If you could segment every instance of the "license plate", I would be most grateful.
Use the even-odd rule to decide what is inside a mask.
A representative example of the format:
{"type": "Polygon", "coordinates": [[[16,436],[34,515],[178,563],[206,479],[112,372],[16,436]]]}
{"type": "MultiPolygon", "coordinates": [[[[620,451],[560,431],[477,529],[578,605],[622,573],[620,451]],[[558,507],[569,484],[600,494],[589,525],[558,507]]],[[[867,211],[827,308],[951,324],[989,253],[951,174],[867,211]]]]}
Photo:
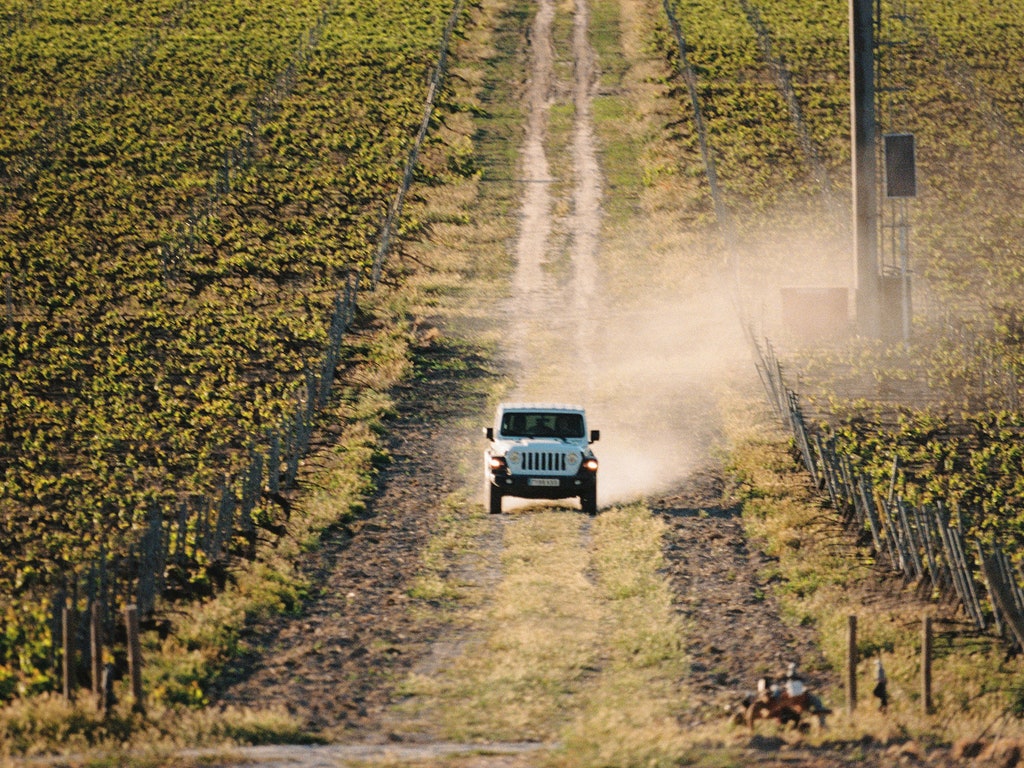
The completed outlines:
{"type": "Polygon", "coordinates": [[[528,481],[528,485],[536,487],[557,487],[561,484],[558,478],[530,478],[528,481]]]}

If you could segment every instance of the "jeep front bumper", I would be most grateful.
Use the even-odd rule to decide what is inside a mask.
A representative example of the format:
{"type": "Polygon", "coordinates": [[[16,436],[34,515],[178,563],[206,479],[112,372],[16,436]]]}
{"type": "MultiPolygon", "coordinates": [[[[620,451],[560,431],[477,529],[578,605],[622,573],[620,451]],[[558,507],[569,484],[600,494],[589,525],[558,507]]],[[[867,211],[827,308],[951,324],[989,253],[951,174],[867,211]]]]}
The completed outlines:
{"type": "Polygon", "coordinates": [[[548,499],[570,498],[593,493],[596,487],[596,472],[585,471],[573,476],[561,476],[511,475],[507,473],[493,473],[490,478],[491,483],[505,495],[523,498],[548,499]]]}

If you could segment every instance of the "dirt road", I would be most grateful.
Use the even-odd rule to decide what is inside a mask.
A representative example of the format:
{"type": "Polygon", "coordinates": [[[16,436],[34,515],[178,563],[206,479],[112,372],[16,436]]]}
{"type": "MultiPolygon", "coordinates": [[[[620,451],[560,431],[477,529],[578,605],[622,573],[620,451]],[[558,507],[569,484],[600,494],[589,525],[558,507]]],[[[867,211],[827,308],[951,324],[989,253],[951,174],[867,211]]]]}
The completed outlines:
{"type": "MultiPolygon", "coordinates": [[[[737,510],[722,506],[722,472],[711,452],[719,431],[705,347],[714,346],[716,364],[730,366],[739,331],[692,310],[707,303],[682,293],[671,307],[641,300],[633,304],[613,302],[602,250],[604,183],[591,113],[599,75],[588,35],[589,7],[577,1],[572,20],[572,51],[556,51],[553,30],[558,9],[554,0],[538,0],[530,31],[530,72],[525,94],[528,124],[521,153],[523,190],[509,312],[516,320],[501,353],[515,383],[513,398],[586,401],[594,424],[602,429],[602,505],[642,498],[666,527],[663,553],[675,611],[689,629],[683,641],[690,673],[677,684],[689,693],[681,730],[721,719],[723,707],[736,701],[761,674],[780,671],[788,660],[801,663],[813,685],[836,703],[836,679],[823,667],[811,630],[786,627],[760,571],[765,557],[745,539],[737,510]],[[548,151],[551,106],[558,91],[570,91],[573,116],[568,167],[570,178],[556,178],[548,151]],[[571,78],[559,81],[557,63],[571,58],[571,78]]],[[[421,717],[413,719],[395,707],[402,681],[413,673],[424,679],[441,673],[474,644],[473,629],[408,609],[408,590],[442,510],[442,500],[460,489],[461,480],[452,470],[462,459],[437,448],[459,445],[465,420],[483,412],[484,404],[472,385],[492,375],[493,361],[464,358],[465,350],[440,334],[421,345],[415,386],[398,393],[399,413],[390,428],[391,463],[361,525],[329,542],[315,568],[324,589],[300,618],[282,618],[248,638],[254,648],[215,695],[221,704],[282,707],[332,743],[327,746],[240,749],[222,765],[305,766],[380,762],[488,766],[532,765],[560,743],[529,734],[490,743],[452,741],[421,717]],[[457,356],[464,365],[445,365],[457,356]]],[[[879,746],[857,744],[846,752],[792,748],[779,738],[753,737],[746,748],[749,760],[759,765],[890,766],[894,758],[879,746]]],[[[512,517],[519,528],[536,524],[529,514],[487,520],[477,550],[483,557],[459,577],[484,594],[504,578],[501,556],[512,517]]],[[[586,559],[593,544],[589,522],[582,521],[576,545],[586,559]]]]}

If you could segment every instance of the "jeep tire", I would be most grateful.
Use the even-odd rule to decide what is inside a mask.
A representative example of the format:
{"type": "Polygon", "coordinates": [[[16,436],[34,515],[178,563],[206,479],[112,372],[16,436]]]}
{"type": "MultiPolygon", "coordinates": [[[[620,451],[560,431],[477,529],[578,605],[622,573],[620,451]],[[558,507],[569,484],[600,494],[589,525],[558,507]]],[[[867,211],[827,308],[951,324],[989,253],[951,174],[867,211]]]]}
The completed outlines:
{"type": "Polygon", "coordinates": [[[488,482],[489,512],[491,514],[502,514],[502,494],[501,490],[488,482]]]}
{"type": "Polygon", "coordinates": [[[597,507],[596,488],[589,493],[585,494],[580,497],[580,501],[583,512],[591,516],[596,516],[597,512],[597,507]]]}

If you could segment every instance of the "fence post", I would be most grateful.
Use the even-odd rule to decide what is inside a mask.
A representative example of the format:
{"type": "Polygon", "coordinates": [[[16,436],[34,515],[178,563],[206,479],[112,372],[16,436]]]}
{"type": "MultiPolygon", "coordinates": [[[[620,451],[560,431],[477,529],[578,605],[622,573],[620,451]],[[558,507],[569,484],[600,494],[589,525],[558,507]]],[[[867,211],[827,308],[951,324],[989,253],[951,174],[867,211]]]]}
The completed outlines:
{"type": "Polygon", "coordinates": [[[900,572],[906,572],[906,565],[901,538],[900,529],[896,507],[898,498],[891,503],[882,503],[883,521],[883,527],[890,550],[893,569],[900,572]]]}
{"type": "Polygon", "coordinates": [[[66,599],[61,608],[61,633],[62,655],[62,691],[64,699],[69,702],[73,700],[73,692],[72,678],[74,659],[74,641],[72,623],[72,613],[69,603],[66,599]]]}
{"type": "Polygon", "coordinates": [[[270,440],[269,455],[267,461],[267,484],[268,488],[271,493],[278,493],[280,487],[281,467],[281,444],[280,435],[275,431],[270,434],[270,440]]]}
{"type": "Polygon", "coordinates": [[[204,495],[199,495],[194,498],[194,508],[196,512],[196,528],[195,541],[193,549],[193,557],[198,559],[199,553],[210,556],[210,544],[211,516],[213,512],[213,503],[209,497],[204,495]]]}
{"type": "MultiPolygon", "coordinates": [[[[311,365],[306,367],[306,394],[305,405],[307,420],[311,424],[318,405],[319,399],[320,382],[317,373],[311,365]]],[[[304,437],[301,450],[305,452],[309,445],[304,437]]]]}
{"type": "Polygon", "coordinates": [[[980,631],[986,629],[986,623],[976,591],[973,576],[968,566],[963,548],[963,544],[960,531],[950,526],[947,530],[961,580],[964,586],[967,607],[980,631]]]}
{"type": "Polygon", "coordinates": [[[6,320],[8,327],[13,326],[14,318],[13,286],[11,273],[3,273],[3,287],[6,312],[6,320]]]}
{"type": "Polygon", "coordinates": [[[853,469],[848,455],[844,454],[839,454],[839,462],[841,475],[844,504],[849,507],[840,511],[846,519],[851,514],[855,514],[855,510],[851,512],[856,502],[856,489],[853,469]]]}
{"type": "Polygon", "coordinates": [[[357,302],[358,279],[351,270],[346,273],[345,294],[345,311],[344,320],[346,328],[354,321],[357,302]]]}
{"type": "Polygon", "coordinates": [[[1024,615],[1024,592],[1015,578],[1011,563],[1003,551],[999,549],[997,554],[1002,571],[1007,584],[1010,585],[1011,594],[1018,614],[1024,615]]]}
{"type": "Polygon", "coordinates": [[[917,539],[906,510],[906,504],[903,499],[897,499],[896,508],[904,535],[904,539],[906,547],[906,575],[918,580],[923,578],[923,567],[919,555],[917,539]]]}
{"type": "Polygon", "coordinates": [[[92,690],[97,698],[97,708],[102,709],[102,699],[103,683],[102,679],[103,667],[103,648],[102,607],[99,600],[95,600],[91,605],[90,620],[90,643],[92,690]]]}
{"type": "Polygon", "coordinates": [[[965,612],[976,622],[973,612],[973,607],[969,602],[966,586],[963,582],[963,576],[953,545],[951,531],[943,514],[941,504],[936,508],[939,514],[938,525],[938,531],[941,538],[953,588],[965,612]]]}
{"type": "Polygon", "coordinates": [[[935,504],[922,506],[922,513],[924,517],[936,570],[933,582],[936,588],[944,595],[948,595],[953,586],[952,576],[940,530],[941,524],[941,517],[935,504]]]}
{"type": "Polygon", "coordinates": [[[102,668],[100,690],[97,697],[97,703],[98,709],[104,713],[107,713],[114,702],[113,689],[114,665],[108,662],[102,668]]]}
{"type": "Polygon", "coordinates": [[[241,530],[247,541],[248,550],[246,556],[254,559],[256,552],[257,535],[253,516],[253,512],[257,504],[263,485],[263,472],[264,460],[262,454],[258,453],[254,448],[250,447],[250,466],[246,474],[239,517],[241,530]]]}
{"type": "Polygon", "coordinates": [[[790,418],[795,439],[804,461],[807,470],[816,488],[820,487],[819,473],[813,459],[807,435],[807,430],[799,404],[799,399],[795,392],[789,391],[789,402],[790,418]]]}
{"type": "Polygon", "coordinates": [[[289,450],[286,459],[285,488],[293,488],[297,478],[300,458],[303,450],[302,441],[303,421],[305,417],[304,409],[300,407],[296,411],[291,427],[292,432],[289,438],[289,450]]]}
{"type": "Polygon", "coordinates": [[[226,474],[224,478],[221,495],[217,511],[213,545],[211,550],[212,559],[216,561],[221,559],[224,554],[230,550],[234,523],[234,516],[236,504],[230,476],[226,474]]]}
{"type": "Polygon", "coordinates": [[[929,578],[933,588],[939,587],[939,576],[937,562],[935,555],[934,544],[931,533],[931,526],[927,509],[923,506],[914,508],[919,533],[921,537],[923,546],[927,561],[929,578]]]}
{"type": "Polygon", "coordinates": [[[996,595],[996,592],[999,586],[994,577],[990,574],[990,570],[986,561],[986,555],[979,540],[975,544],[978,556],[978,560],[981,570],[981,578],[988,593],[991,607],[994,626],[997,634],[1003,637],[1004,633],[1002,610],[1002,606],[996,595]]]}
{"type": "Polygon", "coordinates": [[[175,540],[174,561],[180,568],[184,569],[187,557],[187,526],[189,509],[186,501],[182,501],[179,507],[175,540]]]}
{"type": "Polygon", "coordinates": [[[931,616],[924,615],[922,625],[922,653],[921,663],[922,675],[921,679],[922,689],[922,712],[927,715],[932,713],[933,709],[932,696],[932,651],[933,637],[931,616]]]}
{"type": "Polygon", "coordinates": [[[142,658],[138,608],[133,604],[125,607],[125,617],[128,645],[128,655],[129,671],[133,701],[133,711],[145,714],[145,707],[142,674],[143,662],[142,658]]]}
{"type": "Polygon", "coordinates": [[[991,555],[985,552],[979,541],[978,546],[981,569],[988,585],[994,612],[1002,614],[1003,623],[1019,647],[1024,647],[1024,618],[1017,609],[1014,601],[1013,588],[1010,582],[1006,580],[999,563],[1001,552],[998,545],[993,545],[993,551],[991,555]]]}
{"type": "Polygon", "coordinates": [[[162,575],[164,560],[162,553],[162,512],[154,502],[147,512],[147,527],[139,542],[138,549],[138,571],[137,602],[141,612],[148,613],[154,608],[158,589],[158,574],[162,575]]]}
{"type": "Polygon", "coordinates": [[[873,496],[868,490],[866,486],[867,482],[862,474],[859,478],[858,488],[869,528],[872,536],[872,540],[877,556],[881,556],[883,550],[882,539],[880,533],[880,526],[873,496]]]}
{"type": "Polygon", "coordinates": [[[849,615],[848,620],[847,647],[847,701],[848,711],[851,716],[855,712],[857,701],[857,619],[856,615],[849,615]]]}
{"type": "Polygon", "coordinates": [[[825,446],[819,434],[815,433],[813,437],[814,444],[819,458],[824,486],[829,495],[833,510],[839,511],[839,506],[833,468],[829,458],[826,454],[825,446]]]}

